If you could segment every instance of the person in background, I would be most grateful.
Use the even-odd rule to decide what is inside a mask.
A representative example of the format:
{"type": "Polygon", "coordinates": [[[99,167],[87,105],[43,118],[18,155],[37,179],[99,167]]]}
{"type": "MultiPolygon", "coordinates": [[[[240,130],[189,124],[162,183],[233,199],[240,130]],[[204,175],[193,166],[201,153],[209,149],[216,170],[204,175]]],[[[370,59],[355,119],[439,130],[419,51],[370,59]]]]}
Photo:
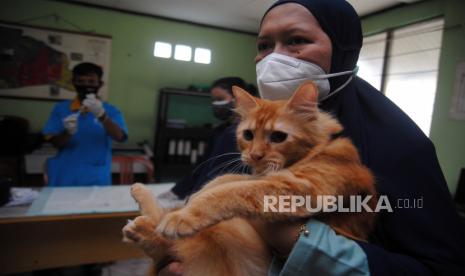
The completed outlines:
{"type": "Polygon", "coordinates": [[[159,198],[172,199],[172,200],[183,199],[202,188],[210,180],[222,174],[233,172],[238,172],[246,169],[240,166],[240,156],[238,152],[235,139],[236,117],[232,110],[235,106],[235,101],[232,92],[232,86],[238,86],[248,91],[255,96],[256,94],[256,88],[252,85],[247,84],[244,80],[238,77],[226,77],[217,80],[213,83],[210,90],[212,101],[212,107],[214,116],[222,123],[214,128],[207,144],[207,148],[205,154],[196,164],[194,171],[180,181],[176,183],[172,190],[160,195],[159,198]]]}
{"type": "Polygon", "coordinates": [[[75,100],[66,100],[56,104],[42,132],[46,140],[50,142],[58,149],[58,153],[47,161],[46,175],[50,186],[76,186],[111,185],[111,155],[112,141],[123,142],[128,139],[127,128],[122,114],[116,107],[101,100],[98,96],[98,91],[103,85],[102,77],[103,73],[102,69],[95,64],[86,62],[76,65],[73,69],[73,77],[72,81],[77,93],[75,100]]]}

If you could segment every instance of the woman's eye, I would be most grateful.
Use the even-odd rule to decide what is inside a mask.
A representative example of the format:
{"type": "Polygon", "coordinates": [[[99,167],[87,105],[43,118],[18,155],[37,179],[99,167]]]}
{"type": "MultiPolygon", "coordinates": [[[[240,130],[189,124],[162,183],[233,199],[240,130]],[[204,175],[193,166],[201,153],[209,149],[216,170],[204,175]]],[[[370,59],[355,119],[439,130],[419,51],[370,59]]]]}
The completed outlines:
{"type": "Polygon", "coordinates": [[[253,140],[254,136],[252,131],[250,130],[244,130],[243,133],[243,137],[246,141],[250,141],[253,140]]]}
{"type": "Polygon", "coordinates": [[[257,49],[259,52],[264,51],[270,48],[271,47],[269,43],[265,42],[259,42],[257,45],[257,49]]]}
{"type": "Polygon", "coordinates": [[[291,39],[288,41],[289,46],[290,45],[297,45],[309,43],[309,40],[299,37],[296,37],[291,39]]]}
{"type": "Polygon", "coordinates": [[[279,131],[274,131],[270,134],[269,138],[270,142],[275,143],[280,143],[286,140],[288,135],[287,134],[287,133],[279,131]]]}

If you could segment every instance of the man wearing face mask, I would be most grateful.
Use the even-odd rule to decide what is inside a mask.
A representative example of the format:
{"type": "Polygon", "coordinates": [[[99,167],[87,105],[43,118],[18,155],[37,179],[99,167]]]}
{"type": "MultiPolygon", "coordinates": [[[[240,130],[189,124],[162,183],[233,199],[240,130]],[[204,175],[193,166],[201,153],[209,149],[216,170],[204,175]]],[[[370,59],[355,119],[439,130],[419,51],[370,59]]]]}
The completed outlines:
{"type": "Polygon", "coordinates": [[[236,117],[232,110],[235,106],[235,100],[231,90],[233,86],[241,87],[256,97],[256,89],[253,85],[249,85],[242,79],[238,77],[226,77],[217,80],[213,83],[210,90],[212,101],[212,110],[215,117],[221,122],[214,130],[208,142],[206,151],[203,157],[197,163],[195,171],[177,183],[172,190],[161,195],[160,198],[178,199],[182,199],[199,190],[207,182],[221,174],[231,172],[234,168],[238,168],[238,162],[231,162],[239,157],[236,144],[234,135],[236,126],[236,117]]]}
{"type": "Polygon", "coordinates": [[[98,96],[98,91],[103,85],[102,77],[103,73],[102,69],[95,64],[86,62],[76,65],[73,69],[73,81],[77,94],[75,100],[67,100],[56,104],[43,130],[44,137],[53,144],[59,150],[57,155],[47,161],[47,170],[48,186],[76,186],[111,185],[111,149],[112,141],[122,142],[127,139],[127,129],[121,112],[114,106],[102,101],[98,96]]]}

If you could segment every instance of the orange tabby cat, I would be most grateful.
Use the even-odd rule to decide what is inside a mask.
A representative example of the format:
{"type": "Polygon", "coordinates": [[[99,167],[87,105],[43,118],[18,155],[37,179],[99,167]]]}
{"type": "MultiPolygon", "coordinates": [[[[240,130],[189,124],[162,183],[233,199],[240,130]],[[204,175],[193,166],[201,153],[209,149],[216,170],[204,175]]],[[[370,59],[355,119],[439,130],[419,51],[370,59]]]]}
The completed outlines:
{"type": "MultiPolygon", "coordinates": [[[[254,171],[254,175],[227,175],[221,176],[208,183],[204,188],[192,196],[184,208],[164,214],[151,199],[143,202],[138,199],[143,210],[148,201],[157,214],[138,218],[124,229],[127,238],[134,240],[157,260],[166,252],[180,259],[184,266],[187,275],[265,275],[269,257],[266,247],[246,219],[260,219],[268,221],[280,221],[314,216],[330,225],[336,232],[351,238],[365,240],[370,232],[375,217],[374,213],[312,213],[304,207],[297,208],[295,212],[264,212],[264,196],[310,196],[314,199],[319,195],[374,195],[373,199],[368,202],[373,209],[376,202],[374,180],[368,169],[361,164],[356,148],[348,138],[333,138],[342,131],[342,126],[328,114],[317,110],[317,87],[311,82],[306,82],[298,88],[289,101],[271,101],[255,98],[236,86],[233,89],[240,121],[237,130],[237,139],[243,162],[252,167],[254,171]],[[153,229],[144,236],[141,229],[153,229]],[[140,242],[141,237],[147,240],[140,242]]],[[[140,185],[135,188],[142,189],[140,185]]]]}

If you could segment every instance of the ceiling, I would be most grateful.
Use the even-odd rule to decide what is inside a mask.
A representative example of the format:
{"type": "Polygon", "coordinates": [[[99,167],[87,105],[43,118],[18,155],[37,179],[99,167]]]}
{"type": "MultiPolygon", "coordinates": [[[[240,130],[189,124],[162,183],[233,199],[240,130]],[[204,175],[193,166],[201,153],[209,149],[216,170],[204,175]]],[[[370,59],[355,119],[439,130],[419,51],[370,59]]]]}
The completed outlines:
{"type": "MultiPolygon", "coordinates": [[[[256,33],[260,19],[266,10],[275,0],[66,0],[68,1],[107,7],[115,9],[170,18],[185,21],[246,32],[256,33]]],[[[422,0],[348,0],[354,7],[359,15],[362,16],[376,12],[399,4],[416,2],[422,0]]]]}

